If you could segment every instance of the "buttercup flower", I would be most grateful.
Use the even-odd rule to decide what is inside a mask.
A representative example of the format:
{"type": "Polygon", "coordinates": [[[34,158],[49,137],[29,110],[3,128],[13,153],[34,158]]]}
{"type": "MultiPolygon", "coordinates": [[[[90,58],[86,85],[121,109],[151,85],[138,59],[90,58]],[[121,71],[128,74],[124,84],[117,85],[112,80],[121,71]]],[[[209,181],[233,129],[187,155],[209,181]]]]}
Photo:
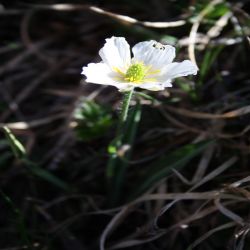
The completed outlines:
{"type": "Polygon", "coordinates": [[[124,37],[112,37],[106,40],[105,46],[98,52],[102,60],[100,63],[89,63],[87,67],[83,67],[82,74],[86,76],[86,82],[90,82],[98,84],[112,85],[123,91],[129,90],[135,87],[157,91],[172,86],[171,81],[177,77],[197,74],[198,68],[189,59],[179,63],[175,62],[172,62],[175,57],[175,48],[169,45],[164,45],[152,40],[138,43],[132,48],[133,58],[131,57],[130,47],[124,37]]]}

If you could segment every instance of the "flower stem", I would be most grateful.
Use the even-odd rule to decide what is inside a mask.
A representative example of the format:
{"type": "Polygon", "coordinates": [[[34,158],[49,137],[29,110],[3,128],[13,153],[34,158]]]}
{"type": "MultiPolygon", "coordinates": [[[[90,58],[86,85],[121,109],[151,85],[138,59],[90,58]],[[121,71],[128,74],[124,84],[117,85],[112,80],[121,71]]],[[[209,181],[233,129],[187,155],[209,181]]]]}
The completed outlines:
{"type": "Polygon", "coordinates": [[[130,102],[133,94],[134,89],[131,89],[131,90],[124,93],[124,96],[122,105],[122,109],[121,113],[120,118],[118,129],[118,133],[119,133],[121,128],[126,121],[127,119],[130,102]]]}
{"type": "Polygon", "coordinates": [[[114,199],[118,198],[114,196],[113,188],[120,189],[115,191],[120,194],[121,184],[117,185],[117,181],[123,179],[124,171],[118,155],[119,148],[122,146],[122,142],[123,138],[124,130],[126,123],[128,115],[129,107],[133,93],[134,88],[130,90],[124,93],[124,94],[120,116],[115,138],[114,139],[110,144],[108,150],[110,154],[110,157],[108,162],[106,176],[107,174],[108,181],[109,191],[108,189],[109,195],[109,200],[111,200],[111,204],[115,202],[114,199]]]}

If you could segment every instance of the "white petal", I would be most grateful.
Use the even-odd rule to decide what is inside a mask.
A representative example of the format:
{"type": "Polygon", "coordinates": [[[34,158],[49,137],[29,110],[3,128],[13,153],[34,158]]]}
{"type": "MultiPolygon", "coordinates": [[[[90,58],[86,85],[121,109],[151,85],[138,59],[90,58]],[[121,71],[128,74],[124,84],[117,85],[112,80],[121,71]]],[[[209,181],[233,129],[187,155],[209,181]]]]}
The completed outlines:
{"type": "Polygon", "coordinates": [[[98,84],[111,85],[117,87],[118,89],[122,89],[127,87],[127,83],[121,83],[117,80],[116,80],[119,75],[111,70],[105,63],[91,63],[86,66],[88,67],[83,67],[83,70],[81,74],[85,75],[86,76],[86,80],[84,81],[98,84]]]}
{"type": "Polygon", "coordinates": [[[158,79],[159,81],[166,82],[174,78],[190,75],[196,75],[198,70],[198,67],[190,61],[188,60],[184,60],[184,61],[180,63],[174,62],[176,63],[172,63],[166,66],[162,69],[161,75],[158,79]]]}
{"type": "Polygon", "coordinates": [[[135,45],[132,49],[134,55],[134,59],[133,60],[141,62],[144,62],[145,65],[151,66],[155,69],[159,69],[168,64],[172,62],[175,57],[175,49],[173,46],[167,45],[162,45],[156,42],[156,41],[150,40],[152,41],[141,42],[135,45]]]}
{"type": "Polygon", "coordinates": [[[130,65],[131,61],[130,47],[125,38],[121,37],[112,37],[108,39],[107,38],[105,44],[103,48],[99,51],[99,54],[105,64],[106,63],[111,69],[115,68],[113,67],[118,68],[122,71],[126,71],[127,67],[130,65]]]}
{"type": "Polygon", "coordinates": [[[168,87],[172,87],[172,85],[171,80],[169,80],[167,81],[163,83],[162,83],[165,88],[168,87]]]}
{"type": "Polygon", "coordinates": [[[149,90],[154,91],[159,91],[164,89],[164,88],[163,84],[159,83],[154,83],[150,82],[148,83],[138,84],[134,84],[134,87],[138,87],[140,88],[149,90]]]}

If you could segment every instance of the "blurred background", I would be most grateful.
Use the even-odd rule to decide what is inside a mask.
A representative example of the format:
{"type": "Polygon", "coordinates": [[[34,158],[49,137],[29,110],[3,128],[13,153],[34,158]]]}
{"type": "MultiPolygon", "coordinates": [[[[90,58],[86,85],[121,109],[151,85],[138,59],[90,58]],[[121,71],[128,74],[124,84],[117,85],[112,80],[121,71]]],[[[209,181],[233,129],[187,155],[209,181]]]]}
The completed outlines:
{"type": "Polygon", "coordinates": [[[250,1],[162,0],[88,0],[56,1],[6,0],[0,2],[0,212],[0,250],[39,249],[81,250],[102,249],[141,249],[158,250],[162,249],[243,250],[249,247],[249,223],[250,175],[249,164],[250,142],[250,80],[249,76],[250,26],[249,12],[250,1]],[[122,93],[109,86],[86,83],[80,72],[89,62],[100,62],[98,53],[107,38],[113,36],[125,37],[131,46],[139,42],[152,39],[162,43],[175,46],[177,51],[176,61],[190,59],[198,64],[199,70],[197,76],[176,79],[172,87],[156,93],[138,89],[134,95],[126,128],[123,132],[123,145],[117,153],[118,157],[113,160],[111,142],[114,138],[121,108],[122,93]],[[110,163],[118,171],[111,182],[107,176],[107,167],[110,163]]]}

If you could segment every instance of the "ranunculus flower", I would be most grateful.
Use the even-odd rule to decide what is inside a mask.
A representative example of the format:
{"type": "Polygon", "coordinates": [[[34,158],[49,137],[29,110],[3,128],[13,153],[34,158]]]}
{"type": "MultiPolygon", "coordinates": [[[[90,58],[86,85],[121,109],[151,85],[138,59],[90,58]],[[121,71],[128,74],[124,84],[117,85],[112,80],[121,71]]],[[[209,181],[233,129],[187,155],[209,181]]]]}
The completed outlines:
{"type": "Polygon", "coordinates": [[[187,59],[182,62],[173,62],[175,55],[175,47],[168,45],[164,45],[152,40],[138,43],[132,48],[133,58],[131,57],[130,47],[124,37],[112,37],[107,39],[105,44],[99,52],[99,54],[102,60],[100,63],[89,63],[87,67],[83,67],[82,74],[86,76],[86,82],[89,82],[98,84],[111,85],[117,87],[119,90],[124,91],[130,90],[135,87],[157,91],[162,90],[166,87],[172,87],[172,79],[178,77],[197,74],[198,69],[197,66],[187,59]]]}

